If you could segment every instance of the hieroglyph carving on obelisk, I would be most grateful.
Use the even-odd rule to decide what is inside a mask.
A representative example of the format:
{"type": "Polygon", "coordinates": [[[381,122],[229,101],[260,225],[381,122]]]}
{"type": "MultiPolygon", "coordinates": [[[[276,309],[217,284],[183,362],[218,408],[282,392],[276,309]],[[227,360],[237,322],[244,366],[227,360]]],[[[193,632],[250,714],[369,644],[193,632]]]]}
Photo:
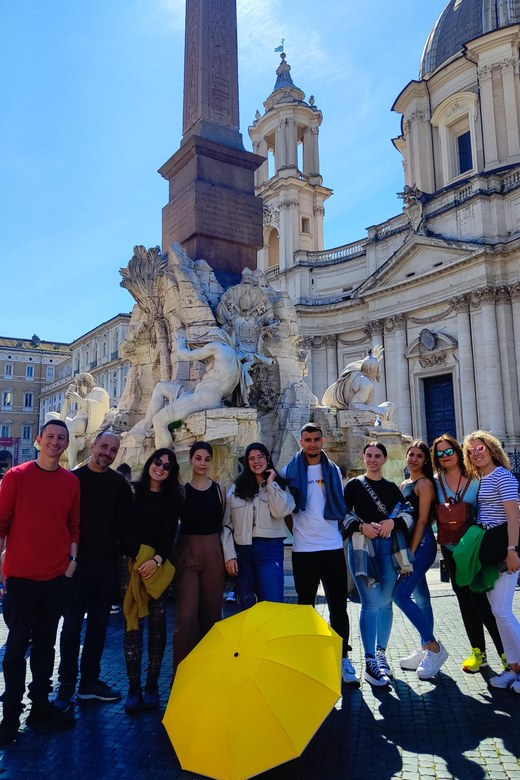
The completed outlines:
{"type": "MultiPolygon", "coordinates": [[[[183,137],[203,122],[214,122],[237,131],[239,127],[237,49],[236,0],[187,0],[186,13],[183,137]]],[[[206,135],[197,128],[196,134],[206,135]]]]}

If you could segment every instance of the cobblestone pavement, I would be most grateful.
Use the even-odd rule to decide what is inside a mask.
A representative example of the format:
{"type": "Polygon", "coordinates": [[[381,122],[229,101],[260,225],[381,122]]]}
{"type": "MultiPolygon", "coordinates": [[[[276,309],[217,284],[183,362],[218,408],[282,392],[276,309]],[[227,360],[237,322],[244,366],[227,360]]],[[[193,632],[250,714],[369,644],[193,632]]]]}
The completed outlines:
{"type": "MultiPolygon", "coordinates": [[[[399,659],[417,646],[415,631],[397,608],[388,655],[397,676],[390,690],[377,691],[364,682],[359,690],[343,686],[343,696],[310,743],[302,757],[259,776],[263,780],[330,780],[336,778],[359,780],[386,780],[391,777],[406,780],[485,780],[520,780],[520,697],[508,690],[489,689],[486,680],[501,667],[491,642],[488,646],[490,665],[482,674],[468,675],[461,671],[461,662],[469,653],[455,598],[449,585],[438,584],[438,569],[429,573],[437,634],[451,654],[440,674],[431,681],[419,681],[415,673],[400,671],[399,659]]],[[[35,777],[93,779],[117,778],[191,780],[194,773],[182,771],[160,720],[167,702],[171,656],[172,607],[168,615],[169,642],[161,680],[161,710],[134,716],[125,715],[122,703],[76,702],[76,727],[62,733],[25,729],[11,747],[0,752],[0,780],[28,780],[35,777]]],[[[103,661],[102,678],[126,691],[126,678],[122,648],[123,616],[112,616],[103,661]]],[[[348,605],[352,628],[353,663],[361,672],[361,648],[358,627],[359,607],[348,605]]],[[[296,600],[289,576],[286,580],[286,600],[296,600]]],[[[0,645],[5,644],[6,628],[0,619],[0,645]]],[[[324,601],[321,597],[318,610],[326,616],[324,601]]],[[[516,606],[520,611],[520,591],[516,591],[516,606]]]]}

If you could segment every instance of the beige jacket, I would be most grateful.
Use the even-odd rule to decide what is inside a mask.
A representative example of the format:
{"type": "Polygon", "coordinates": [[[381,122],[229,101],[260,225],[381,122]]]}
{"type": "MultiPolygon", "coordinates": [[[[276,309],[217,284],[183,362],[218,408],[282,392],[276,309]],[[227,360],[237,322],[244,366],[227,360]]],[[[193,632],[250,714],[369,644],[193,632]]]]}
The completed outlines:
{"type": "Polygon", "coordinates": [[[236,557],[235,542],[240,545],[251,545],[253,537],[274,538],[285,538],[286,534],[284,518],[294,510],[295,502],[288,488],[284,491],[276,482],[268,484],[264,483],[260,486],[258,494],[251,500],[242,499],[235,495],[235,486],[233,485],[227,496],[222,535],[221,539],[226,562],[236,557]]]}

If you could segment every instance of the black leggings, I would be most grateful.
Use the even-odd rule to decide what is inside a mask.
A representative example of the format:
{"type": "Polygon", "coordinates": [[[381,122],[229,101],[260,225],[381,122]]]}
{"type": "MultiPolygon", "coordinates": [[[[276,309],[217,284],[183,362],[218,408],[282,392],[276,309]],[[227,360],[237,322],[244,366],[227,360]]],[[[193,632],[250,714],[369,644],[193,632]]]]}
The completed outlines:
{"type": "Polygon", "coordinates": [[[349,619],[347,613],[347,572],[345,558],[343,549],[311,552],[293,552],[292,557],[294,581],[299,604],[315,606],[315,601],[320,580],[323,584],[325,595],[329,609],[330,625],[343,638],[343,655],[345,656],[350,648],[348,643],[349,639],[349,619]]]}
{"type": "MultiPolygon", "coordinates": [[[[167,590],[156,600],[151,597],[148,603],[148,665],[146,683],[147,687],[157,685],[166,644],[166,608],[167,590]]],[[[139,629],[125,632],[124,637],[124,652],[127,671],[130,687],[141,687],[141,670],[143,650],[143,643],[144,617],[139,622],[139,629]]],[[[130,559],[125,556],[120,556],[119,568],[122,604],[130,581],[128,563],[130,559]]]]}
{"type": "Polygon", "coordinates": [[[481,652],[485,652],[485,641],[484,626],[486,627],[493,641],[499,656],[503,654],[504,650],[496,622],[486,593],[477,593],[472,591],[469,586],[459,586],[456,582],[456,566],[453,556],[453,552],[443,546],[442,551],[443,556],[447,563],[451,582],[453,590],[458,600],[460,611],[468,638],[472,648],[479,648],[481,652]]]}

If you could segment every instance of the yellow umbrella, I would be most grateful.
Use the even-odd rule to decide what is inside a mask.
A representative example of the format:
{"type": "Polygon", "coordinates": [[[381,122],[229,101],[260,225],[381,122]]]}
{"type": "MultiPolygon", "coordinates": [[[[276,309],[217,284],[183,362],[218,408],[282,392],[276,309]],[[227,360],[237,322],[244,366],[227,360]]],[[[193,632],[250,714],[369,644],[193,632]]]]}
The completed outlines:
{"type": "Polygon", "coordinates": [[[216,624],[179,666],[163,721],[182,768],[220,780],[244,780],[299,756],[341,695],[341,639],[311,606],[260,602],[251,608],[216,624]]]}

